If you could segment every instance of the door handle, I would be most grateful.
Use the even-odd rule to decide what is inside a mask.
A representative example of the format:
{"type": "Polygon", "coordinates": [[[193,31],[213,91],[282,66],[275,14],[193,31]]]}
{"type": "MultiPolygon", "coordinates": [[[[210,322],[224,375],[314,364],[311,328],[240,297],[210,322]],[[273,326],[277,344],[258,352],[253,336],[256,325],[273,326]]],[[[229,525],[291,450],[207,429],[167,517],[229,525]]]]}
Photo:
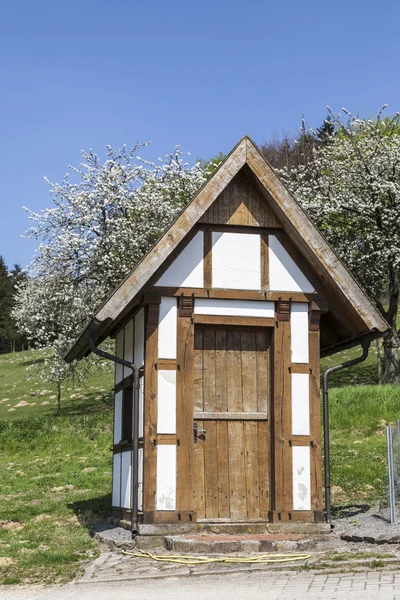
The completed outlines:
{"type": "Polygon", "coordinates": [[[203,439],[204,441],[206,434],[206,430],[204,429],[200,429],[197,422],[194,422],[193,429],[194,437],[193,439],[194,443],[197,443],[199,438],[203,439]]]}

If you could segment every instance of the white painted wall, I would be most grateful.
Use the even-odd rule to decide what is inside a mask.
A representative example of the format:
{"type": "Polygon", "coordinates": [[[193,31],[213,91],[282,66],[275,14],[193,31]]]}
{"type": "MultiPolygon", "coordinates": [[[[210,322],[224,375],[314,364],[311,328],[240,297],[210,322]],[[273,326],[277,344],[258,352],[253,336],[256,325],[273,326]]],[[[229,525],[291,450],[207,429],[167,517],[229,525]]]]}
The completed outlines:
{"type": "Polygon", "coordinates": [[[131,478],[132,464],[132,451],[121,452],[121,506],[128,509],[131,508],[131,504],[132,482],[131,478]]]}
{"type": "MultiPolygon", "coordinates": [[[[134,321],[130,320],[125,327],[124,342],[124,359],[128,361],[133,362],[133,356],[134,334],[134,321]]],[[[132,374],[132,369],[124,366],[123,371],[124,378],[132,374]]]]}
{"type": "Polygon", "coordinates": [[[228,233],[212,232],[212,287],[217,288],[236,289],[261,290],[261,242],[260,235],[256,234],[228,233]]]}
{"type": "Polygon", "coordinates": [[[309,374],[302,374],[292,373],[291,379],[292,387],[291,398],[292,396],[292,435],[310,435],[310,409],[309,386],[309,374]]]}
{"type": "Polygon", "coordinates": [[[274,302],[237,300],[210,299],[196,298],[194,305],[194,314],[211,315],[240,316],[274,318],[274,302]]]}
{"type": "Polygon", "coordinates": [[[162,434],[176,434],[176,370],[158,370],[158,399],[157,408],[158,412],[157,417],[157,433],[162,434]]]}
{"type": "Polygon", "coordinates": [[[299,303],[291,302],[291,318],[290,322],[291,336],[291,359],[293,363],[300,363],[307,364],[309,361],[309,328],[308,303],[299,303]]]}
{"type": "Polygon", "coordinates": [[[136,367],[141,368],[144,364],[144,350],[145,342],[144,319],[144,309],[142,308],[136,315],[134,321],[135,321],[134,336],[134,360],[136,367]]]}
{"type": "Polygon", "coordinates": [[[139,447],[138,454],[138,511],[143,510],[143,449],[139,447]]]}
{"type": "Polygon", "coordinates": [[[121,507],[121,454],[119,453],[113,455],[113,474],[112,497],[112,507],[121,507]]]}
{"type": "MultiPolygon", "coordinates": [[[[124,328],[116,335],[116,357],[124,359],[124,328]]],[[[119,383],[123,378],[123,366],[116,363],[115,370],[115,384],[119,383]]]]}
{"type": "Polygon", "coordinates": [[[178,256],[157,282],[155,286],[182,287],[187,287],[202,288],[204,285],[204,268],[203,264],[204,248],[204,236],[203,232],[198,232],[194,237],[178,256]]]}
{"type": "Polygon", "coordinates": [[[175,510],[176,504],[176,445],[160,445],[157,446],[157,474],[156,497],[156,510],[175,510]]]}
{"type": "Polygon", "coordinates": [[[311,284],[287,252],[280,242],[277,237],[273,235],[269,235],[269,286],[271,291],[288,291],[310,293],[315,291],[311,284]]]}
{"type": "Polygon", "coordinates": [[[176,359],[177,345],[177,299],[174,297],[162,297],[161,300],[159,315],[158,340],[158,358],[171,359],[176,359]]]}
{"type": "Polygon", "coordinates": [[[292,446],[293,468],[293,510],[311,510],[311,484],[310,461],[310,448],[307,446],[292,446]]]}
{"type": "Polygon", "coordinates": [[[114,444],[118,444],[121,440],[122,418],[122,398],[123,392],[121,391],[115,394],[114,420],[114,444]]]}

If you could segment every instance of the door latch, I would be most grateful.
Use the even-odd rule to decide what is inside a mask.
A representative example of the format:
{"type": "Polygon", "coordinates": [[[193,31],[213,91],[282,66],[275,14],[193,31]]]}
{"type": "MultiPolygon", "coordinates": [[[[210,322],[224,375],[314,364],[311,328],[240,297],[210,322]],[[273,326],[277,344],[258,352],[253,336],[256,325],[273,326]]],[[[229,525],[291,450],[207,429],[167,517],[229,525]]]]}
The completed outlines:
{"type": "Polygon", "coordinates": [[[206,430],[204,429],[200,429],[197,422],[194,422],[193,428],[194,438],[193,440],[195,444],[196,443],[197,443],[199,438],[203,439],[204,441],[206,434],[206,430]]]}

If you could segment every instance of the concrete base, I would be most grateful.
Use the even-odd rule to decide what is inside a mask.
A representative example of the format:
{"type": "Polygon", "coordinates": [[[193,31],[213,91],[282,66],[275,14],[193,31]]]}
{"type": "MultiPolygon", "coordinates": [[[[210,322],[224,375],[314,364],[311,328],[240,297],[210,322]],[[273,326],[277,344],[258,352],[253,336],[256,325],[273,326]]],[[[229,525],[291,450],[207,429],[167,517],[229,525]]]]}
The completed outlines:
{"type": "Polygon", "coordinates": [[[216,534],[239,535],[276,533],[299,534],[305,535],[324,534],[328,534],[331,530],[330,525],[326,523],[266,523],[259,522],[237,523],[200,523],[175,524],[140,524],[138,527],[138,532],[140,536],[175,536],[183,534],[216,534]]]}
{"type": "Polygon", "coordinates": [[[203,524],[170,524],[142,525],[140,534],[133,539],[130,532],[123,528],[105,527],[95,533],[96,538],[110,549],[132,550],[137,549],[158,551],[162,549],[187,554],[243,553],[300,552],[307,551],[323,543],[329,542],[335,537],[328,534],[331,529],[320,526],[311,529],[310,524],[292,524],[284,530],[282,525],[272,525],[264,523],[248,524],[203,524]]]}
{"type": "Polygon", "coordinates": [[[175,536],[165,536],[165,546],[167,550],[187,554],[201,554],[242,553],[268,553],[278,552],[282,553],[293,552],[306,552],[317,547],[320,544],[326,544],[330,539],[330,535],[322,535],[306,536],[282,533],[284,534],[239,535],[241,536],[216,534],[175,536]]]}

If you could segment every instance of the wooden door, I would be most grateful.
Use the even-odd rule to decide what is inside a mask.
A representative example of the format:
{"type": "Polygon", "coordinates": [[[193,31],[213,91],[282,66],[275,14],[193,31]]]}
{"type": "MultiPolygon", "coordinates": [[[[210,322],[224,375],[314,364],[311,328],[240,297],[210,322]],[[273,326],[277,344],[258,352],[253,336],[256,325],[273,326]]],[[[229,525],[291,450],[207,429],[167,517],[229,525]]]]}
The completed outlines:
{"type": "Polygon", "coordinates": [[[197,512],[197,519],[213,520],[217,519],[237,521],[251,519],[267,519],[269,507],[269,441],[268,418],[271,385],[270,372],[270,351],[272,329],[264,327],[250,327],[208,326],[195,325],[194,344],[194,424],[200,430],[197,439],[193,438],[193,490],[194,508],[197,512]]]}

